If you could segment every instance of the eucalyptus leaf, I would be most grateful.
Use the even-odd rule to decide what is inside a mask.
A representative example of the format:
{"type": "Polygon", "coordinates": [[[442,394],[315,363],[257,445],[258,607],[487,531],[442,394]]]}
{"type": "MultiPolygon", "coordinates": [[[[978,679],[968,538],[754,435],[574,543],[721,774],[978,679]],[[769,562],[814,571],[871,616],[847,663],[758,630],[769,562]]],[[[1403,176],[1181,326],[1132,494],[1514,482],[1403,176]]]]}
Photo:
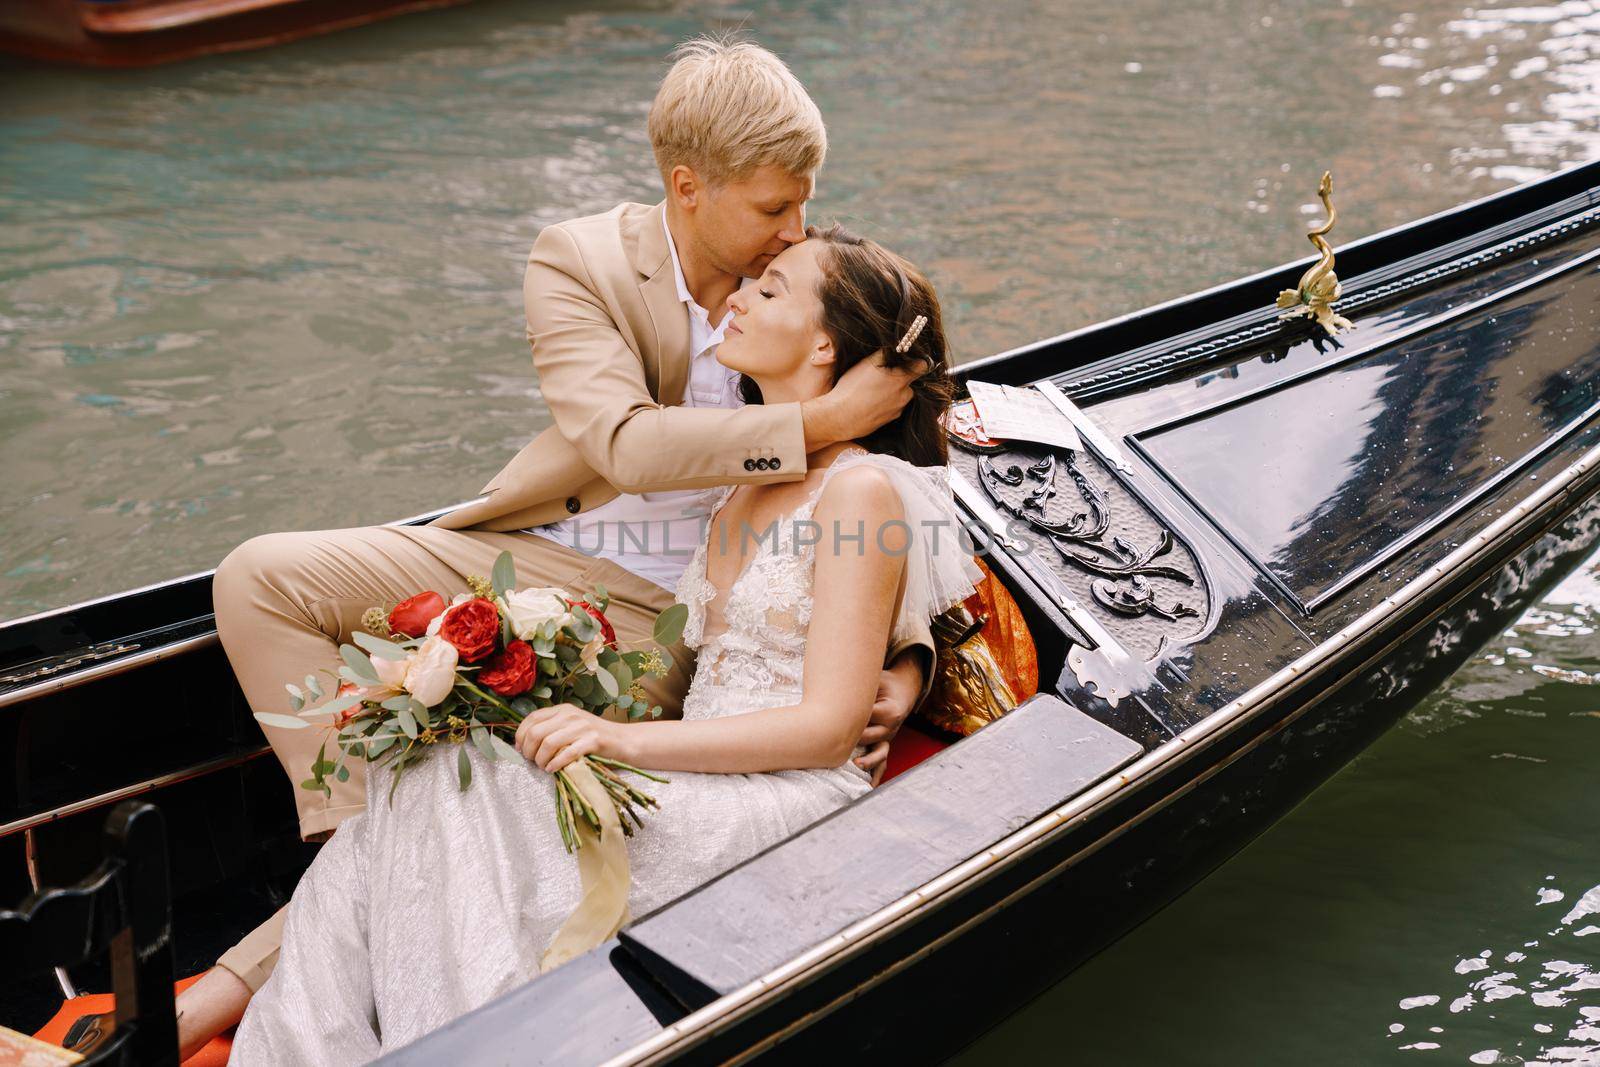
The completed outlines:
{"type": "Polygon", "coordinates": [[[314,674],[308,674],[304,680],[306,690],[311,693],[314,697],[319,698],[324,695],[321,687],[314,674]]]}
{"type": "Polygon", "coordinates": [[[336,698],[324,704],[311,708],[301,714],[305,716],[324,714],[336,714],[358,705],[362,702],[361,694],[351,693],[336,698]]]}
{"type": "Polygon", "coordinates": [[[417,721],[409,709],[401,709],[397,714],[397,720],[407,737],[414,740],[418,737],[419,729],[417,721]]]}
{"type": "Polygon", "coordinates": [[[350,776],[350,772],[348,767],[342,765],[337,768],[336,775],[337,780],[341,782],[347,782],[350,776]]]}
{"type": "Polygon", "coordinates": [[[631,686],[635,678],[634,673],[625,662],[619,659],[607,669],[615,678],[618,685],[621,689],[626,689],[631,686]]]}
{"type": "Polygon", "coordinates": [[[498,596],[503,596],[514,588],[515,580],[514,558],[509,551],[505,550],[500,553],[494,562],[491,574],[491,583],[494,593],[498,596]]]}
{"type": "Polygon", "coordinates": [[[301,718],[286,715],[271,713],[257,713],[253,714],[257,720],[265,724],[287,729],[303,729],[312,725],[301,718]]]}
{"type": "Polygon", "coordinates": [[[471,781],[471,767],[467,747],[461,744],[458,748],[458,773],[460,781],[460,790],[464,792],[468,789],[471,781]]]}
{"type": "Polygon", "coordinates": [[[381,738],[376,737],[369,742],[366,749],[366,758],[370,760],[375,758],[383,753],[397,743],[397,735],[390,734],[381,738]]]}
{"type": "Polygon", "coordinates": [[[372,665],[369,657],[356,646],[347,644],[341,644],[339,649],[342,657],[351,670],[368,684],[379,684],[379,679],[372,665]]]}
{"type": "Polygon", "coordinates": [[[634,706],[628,709],[628,717],[630,721],[635,721],[644,717],[648,713],[643,703],[636,703],[634,706]]]}
{"type": "Polygon", "coordinates": [[[661,613],[655,622],[653,638],[658,645],[667,646],[675,644],[680,640],[687,618],[688,610],[686,605],[677,602],[661,613]]]}
{"type": "Polygon", "coordinates": [[[486,727],[474,725],[469,732],[471,739],[476,746],[485,757],[492,761],[498,759],[498,754],[490,740],[490,730],[486,727]]]}
{"type": "Polygon", "coordinates": [[[515,747],[500,737],[497,733],[490,732],[490,743],[501,757],[514,760],[520,760],[524,757],[515,747]]]}
{"type": "Polygon", "coordinates": [[[524,696],[519,696],[511,701],[509,706],[519,715],[525,717],[537,709],[538,705],[531,700],[524,696]]]}
{"type": "Polygon", "coordinates": [[[570,627],[573,637],[580,642],[587,642],[593,638],[598,631],[598,623],[585,611],[579,610],[572,614],[573,621],[570,627]]]}
{"type": "Polygon", "coordinates": [[[381,702],[381,707],[388,710],[397,712],[404,709],[407,709],[414,698],[406,694],[402,694],[386,699],[381,702]]]}
{"type": "Polygon", "coordinates": [[[538,699],[548,699],[552,696],[552,691],[549,686],[539,686],[529,691],[529,696],[538,699]]]}
{"type": "Polygon", "coordinates": [[[601,670],[592,676],[597,684],[603,689],[608,697],[615,699],[620,693],[616,677],[609,671],[601,670]]]}
{"type": "Polygon", "coordinates": [[[295,696],[291,700],[292,709],[297,712],[301,711],[304,706],[304,702],[303,698],[299,696],[295,696]]]}
{"type": "Polygon", "coordinates": [[[357,644],[370,653],[384,659],[394,661],[404,661],[407,657],[407,652],[396,644],[368,633],[361,632],[353,634],[353,639],[357,644]]]}

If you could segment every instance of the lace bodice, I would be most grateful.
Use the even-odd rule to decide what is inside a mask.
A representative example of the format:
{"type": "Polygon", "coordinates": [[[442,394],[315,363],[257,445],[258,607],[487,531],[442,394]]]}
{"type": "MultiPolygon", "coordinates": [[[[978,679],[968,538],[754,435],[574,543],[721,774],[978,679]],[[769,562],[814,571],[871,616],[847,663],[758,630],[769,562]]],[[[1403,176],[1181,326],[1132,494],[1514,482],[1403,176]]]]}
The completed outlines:
{"type": "MultiPolygon", "coordinates": [[[[917,467],[901,459],[857,447],[837,456],[801,503],[778,518],[773,526],[755,532],[756,546],[721,601],[707,574],[711,525],[679,580],[676,599],[689,609],[682,639],[688,647],[698,649],[698,660],[683,712],[686,719],[705,712],[706,687],[733,687],[798,696],[801,690],[806,633],[811,620],[816,546],[826,535],[811,518],[828,480],[841,471],[860,465],[872,465],[887,474],[900,499],[910,541],[906,555],[904,594],[890,638],[899,643],[930,618],[970,594],[983,575],[959,541],[960,514],[955,510],[946,467],[917,467]],[[708,637],[708,610],[714,602],[720,605],[724,628],[708,637]]],[[[735,488],[723,486],[712,505],[713,520],[735,488]]],[[[896,544],[886,533],[884,545],[896,544]]]]}
{"type": "MultiPolygon", "coordinates": [[[[858,448],[838,455],[802,503],[777,519],[774,532],[756,531],[760,538],[720,605],[725,628],[706,641],[708,609],[720,592],[707,576],[710,526],[678,582],[676,600],[689,608],[683,634],[684,645],[698,650],[691,690],[707,686],[729,686],[800,694],[805,638],[811,615],[816,533],[808,524],[824,486],[836,472],[874,454],[858,448]]],[[[724,486],[712,503],[713,519],[736,487],[724,486]]],[[[685,716],[697,701],[686,696],[685,716]]]]}

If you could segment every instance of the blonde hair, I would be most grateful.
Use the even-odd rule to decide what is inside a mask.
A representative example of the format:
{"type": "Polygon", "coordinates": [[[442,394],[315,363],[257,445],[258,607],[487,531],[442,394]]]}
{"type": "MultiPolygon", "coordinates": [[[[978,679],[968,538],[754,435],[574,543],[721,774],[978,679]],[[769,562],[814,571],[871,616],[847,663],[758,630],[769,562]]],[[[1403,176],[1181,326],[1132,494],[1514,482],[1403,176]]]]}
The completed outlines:
{"type": "Polygon", "coordinates": [[[763,165],[775,165],[792,175],[804,178],[820,168],[826,153],[826,133],[819,110],[797,78],[777,56],[752,42],[701,36],[683,43],[671,53],[675,61],[661,83],[648,117],[648,132],[657,163],[664,178],[679,164],[688,165],[712,186],[742,179],[763,165]]]}

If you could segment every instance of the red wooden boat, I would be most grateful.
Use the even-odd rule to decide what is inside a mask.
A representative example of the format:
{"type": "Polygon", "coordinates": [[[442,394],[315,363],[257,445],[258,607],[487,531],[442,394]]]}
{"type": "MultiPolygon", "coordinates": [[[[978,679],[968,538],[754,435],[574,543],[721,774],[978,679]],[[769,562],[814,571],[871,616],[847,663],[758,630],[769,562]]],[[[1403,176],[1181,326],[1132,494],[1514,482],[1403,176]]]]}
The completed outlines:
{"type": "Polygon", "coordinates": [[[38,59],[104,67],[148,66],[208,54],[262,47],[363,24],[407,12],[454,5],[466,0],[11,0],[0,4],[0,50],[38,59]]]}

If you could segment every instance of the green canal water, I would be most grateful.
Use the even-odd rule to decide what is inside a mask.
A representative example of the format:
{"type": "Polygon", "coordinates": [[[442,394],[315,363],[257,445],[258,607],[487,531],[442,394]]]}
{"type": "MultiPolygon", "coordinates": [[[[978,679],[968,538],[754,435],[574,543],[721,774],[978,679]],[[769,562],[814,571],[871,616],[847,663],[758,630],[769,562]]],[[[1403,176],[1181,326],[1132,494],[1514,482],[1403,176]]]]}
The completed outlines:
{"type": "MultiPolygon", "coordinates": [[[[742,27],[787,57],[825,112],[832,140],[812,219],[842,219],[920,262],[940,288],[958,360],[979,358],[1305,255],[1318,174],[1331,168],[1341,215],[1335,245],[1600,155],[1600,14],[1590,2],[1495,8],[1442,3],[917,0],[892,2],[477,2],[277,49],[136,72],[82,72],[0,60],[0,620],[212,568],[237,543],[259,532],[385,522],[469,498],[548,418],[521,335],[520,266],[537,231],[551,221],[659,195],[642,126],[666,51],[689,33],[742,27]]],[[[1600,580],[1591,561],[1333,781],[1206,882],[973,1046],[953,1053],[955,1063],[1600,1063],[1600,688],[1586,682],[1600,667],[1600,580]]]]}

